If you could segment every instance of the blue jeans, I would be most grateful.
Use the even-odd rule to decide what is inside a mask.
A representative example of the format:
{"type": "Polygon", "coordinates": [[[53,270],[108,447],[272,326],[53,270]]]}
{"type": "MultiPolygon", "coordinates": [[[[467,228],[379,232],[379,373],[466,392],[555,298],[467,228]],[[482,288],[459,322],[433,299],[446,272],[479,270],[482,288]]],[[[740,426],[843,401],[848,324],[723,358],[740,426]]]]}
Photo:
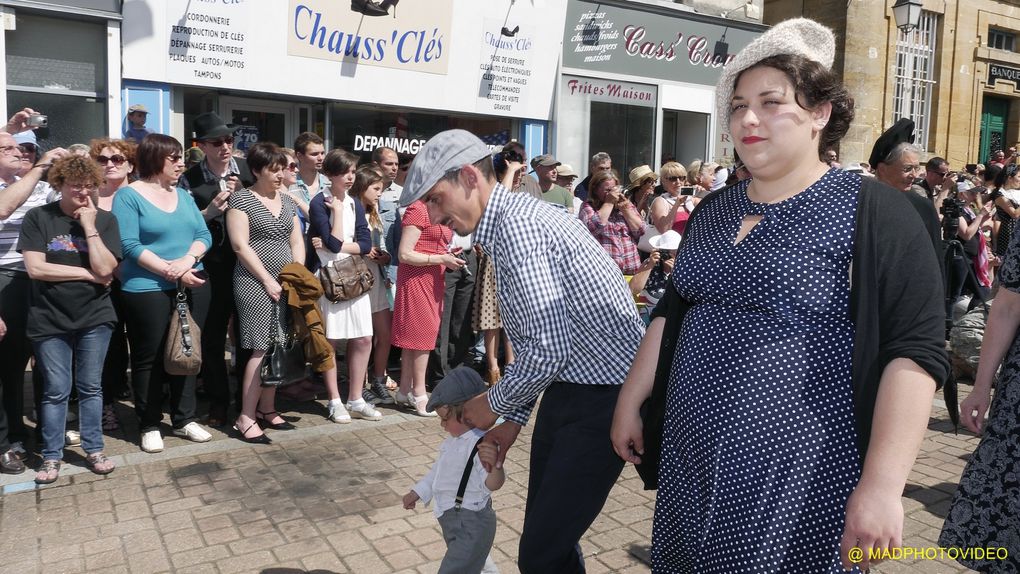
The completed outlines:
{"type": "Polygon", "coordinates": [[[44,380],[41,419],[43,443],[42,455],[44,460],[62,460],[68,403],[72,382],[72,365],[79,398],[79,424],[83,450],[88,454],[102,451],[104,447],[102,431],[102,374],[105,357],[112,332],[111,324],[104,324],[60,335],[33,341],[38,368],[42,371],[44,380]]]}

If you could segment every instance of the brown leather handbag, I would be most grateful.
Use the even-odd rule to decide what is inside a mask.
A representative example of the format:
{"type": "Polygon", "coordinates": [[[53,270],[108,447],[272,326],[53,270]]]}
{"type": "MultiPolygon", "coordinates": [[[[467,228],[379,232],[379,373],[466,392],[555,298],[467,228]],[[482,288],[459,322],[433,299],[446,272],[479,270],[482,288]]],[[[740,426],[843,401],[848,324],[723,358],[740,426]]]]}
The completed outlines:
{"type": "Polygon", "coordinates": [[[375,283],[375,277],[366,262],[364,257],[360,255],[352,255],[344,259],[330,262],[320,268],[319,275],[325,297],[333,302],[352,300],[370,291],[375,283]]]}
{"type": "Polygon", "coordinates": [[[176,303],[171,315],[164,352],[164,368],[166,373],[172,375],[197,375],[200,371],[202,363],[200,328],[194,321],[190,313],[187,303],[187,299],[183,286],[179,284],[176,297],[176,303]]]}

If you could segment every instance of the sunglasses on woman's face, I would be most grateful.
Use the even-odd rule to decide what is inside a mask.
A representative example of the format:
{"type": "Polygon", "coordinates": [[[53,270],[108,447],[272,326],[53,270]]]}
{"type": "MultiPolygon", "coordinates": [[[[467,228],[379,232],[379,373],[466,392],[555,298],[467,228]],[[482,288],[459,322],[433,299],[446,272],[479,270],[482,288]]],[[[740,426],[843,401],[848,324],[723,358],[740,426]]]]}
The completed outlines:
{"type": "Polygon", "coordinates": [[[119,165],[123,164],[127,159],[123,156],[118,154],[118,155],[109,156],[101,155],[96,158],[96,160],[100,165],[105,166],[109,162],[119,165]]]}
{"type": "Polygon", "coordinates": [[[667,176],[665,179],[671,182],[678,182],[686,179],[685,177],[681,176],[667,176]]]}

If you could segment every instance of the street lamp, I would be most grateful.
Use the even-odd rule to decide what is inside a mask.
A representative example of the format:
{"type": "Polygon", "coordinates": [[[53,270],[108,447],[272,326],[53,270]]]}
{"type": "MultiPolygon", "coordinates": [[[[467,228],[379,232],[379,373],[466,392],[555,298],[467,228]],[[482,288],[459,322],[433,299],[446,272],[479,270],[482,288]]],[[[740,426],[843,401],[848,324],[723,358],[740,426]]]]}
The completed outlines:
{"type": "Polygon", "coordinates": [[[919,26],[923,4],[922,0],[898,0],[892,7],[897,27],[905,33],[908,33],[919,26]]]}

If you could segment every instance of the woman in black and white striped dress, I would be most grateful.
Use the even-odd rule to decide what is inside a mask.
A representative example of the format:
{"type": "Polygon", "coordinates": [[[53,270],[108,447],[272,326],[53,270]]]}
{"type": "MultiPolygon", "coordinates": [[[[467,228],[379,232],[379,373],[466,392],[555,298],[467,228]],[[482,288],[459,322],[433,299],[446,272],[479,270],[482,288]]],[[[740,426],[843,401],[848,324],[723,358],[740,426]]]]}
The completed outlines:
{"type": "Polygon", "coordinates": [[[234,274],[234,290],[241,335],[240,348],[252,349],[252,355],[245,366],[242,382],[242,409],[235,426],[246,442],[266,444],[270,442],[257,423],[279,430],[290,430],[294,426],[283,420],[275,409],[275,388],[262,388],[257,373],[260,362],[269,346],[270,339],[283,328],[281,313],[277,313],[277,322],[273,321],[273,307],[279,305],[282,289],[276,277],[287,263],[304,261],[305,249],[295,203],[290,197],[278,191],[288,159],[281,148],[271,143],[258,143],[251,148],[247,157],[248,164],[256,178],[255,184],[250,188],[233,193],[228,202],[227,223],[230,239],[238,258],[234,274]]]}

